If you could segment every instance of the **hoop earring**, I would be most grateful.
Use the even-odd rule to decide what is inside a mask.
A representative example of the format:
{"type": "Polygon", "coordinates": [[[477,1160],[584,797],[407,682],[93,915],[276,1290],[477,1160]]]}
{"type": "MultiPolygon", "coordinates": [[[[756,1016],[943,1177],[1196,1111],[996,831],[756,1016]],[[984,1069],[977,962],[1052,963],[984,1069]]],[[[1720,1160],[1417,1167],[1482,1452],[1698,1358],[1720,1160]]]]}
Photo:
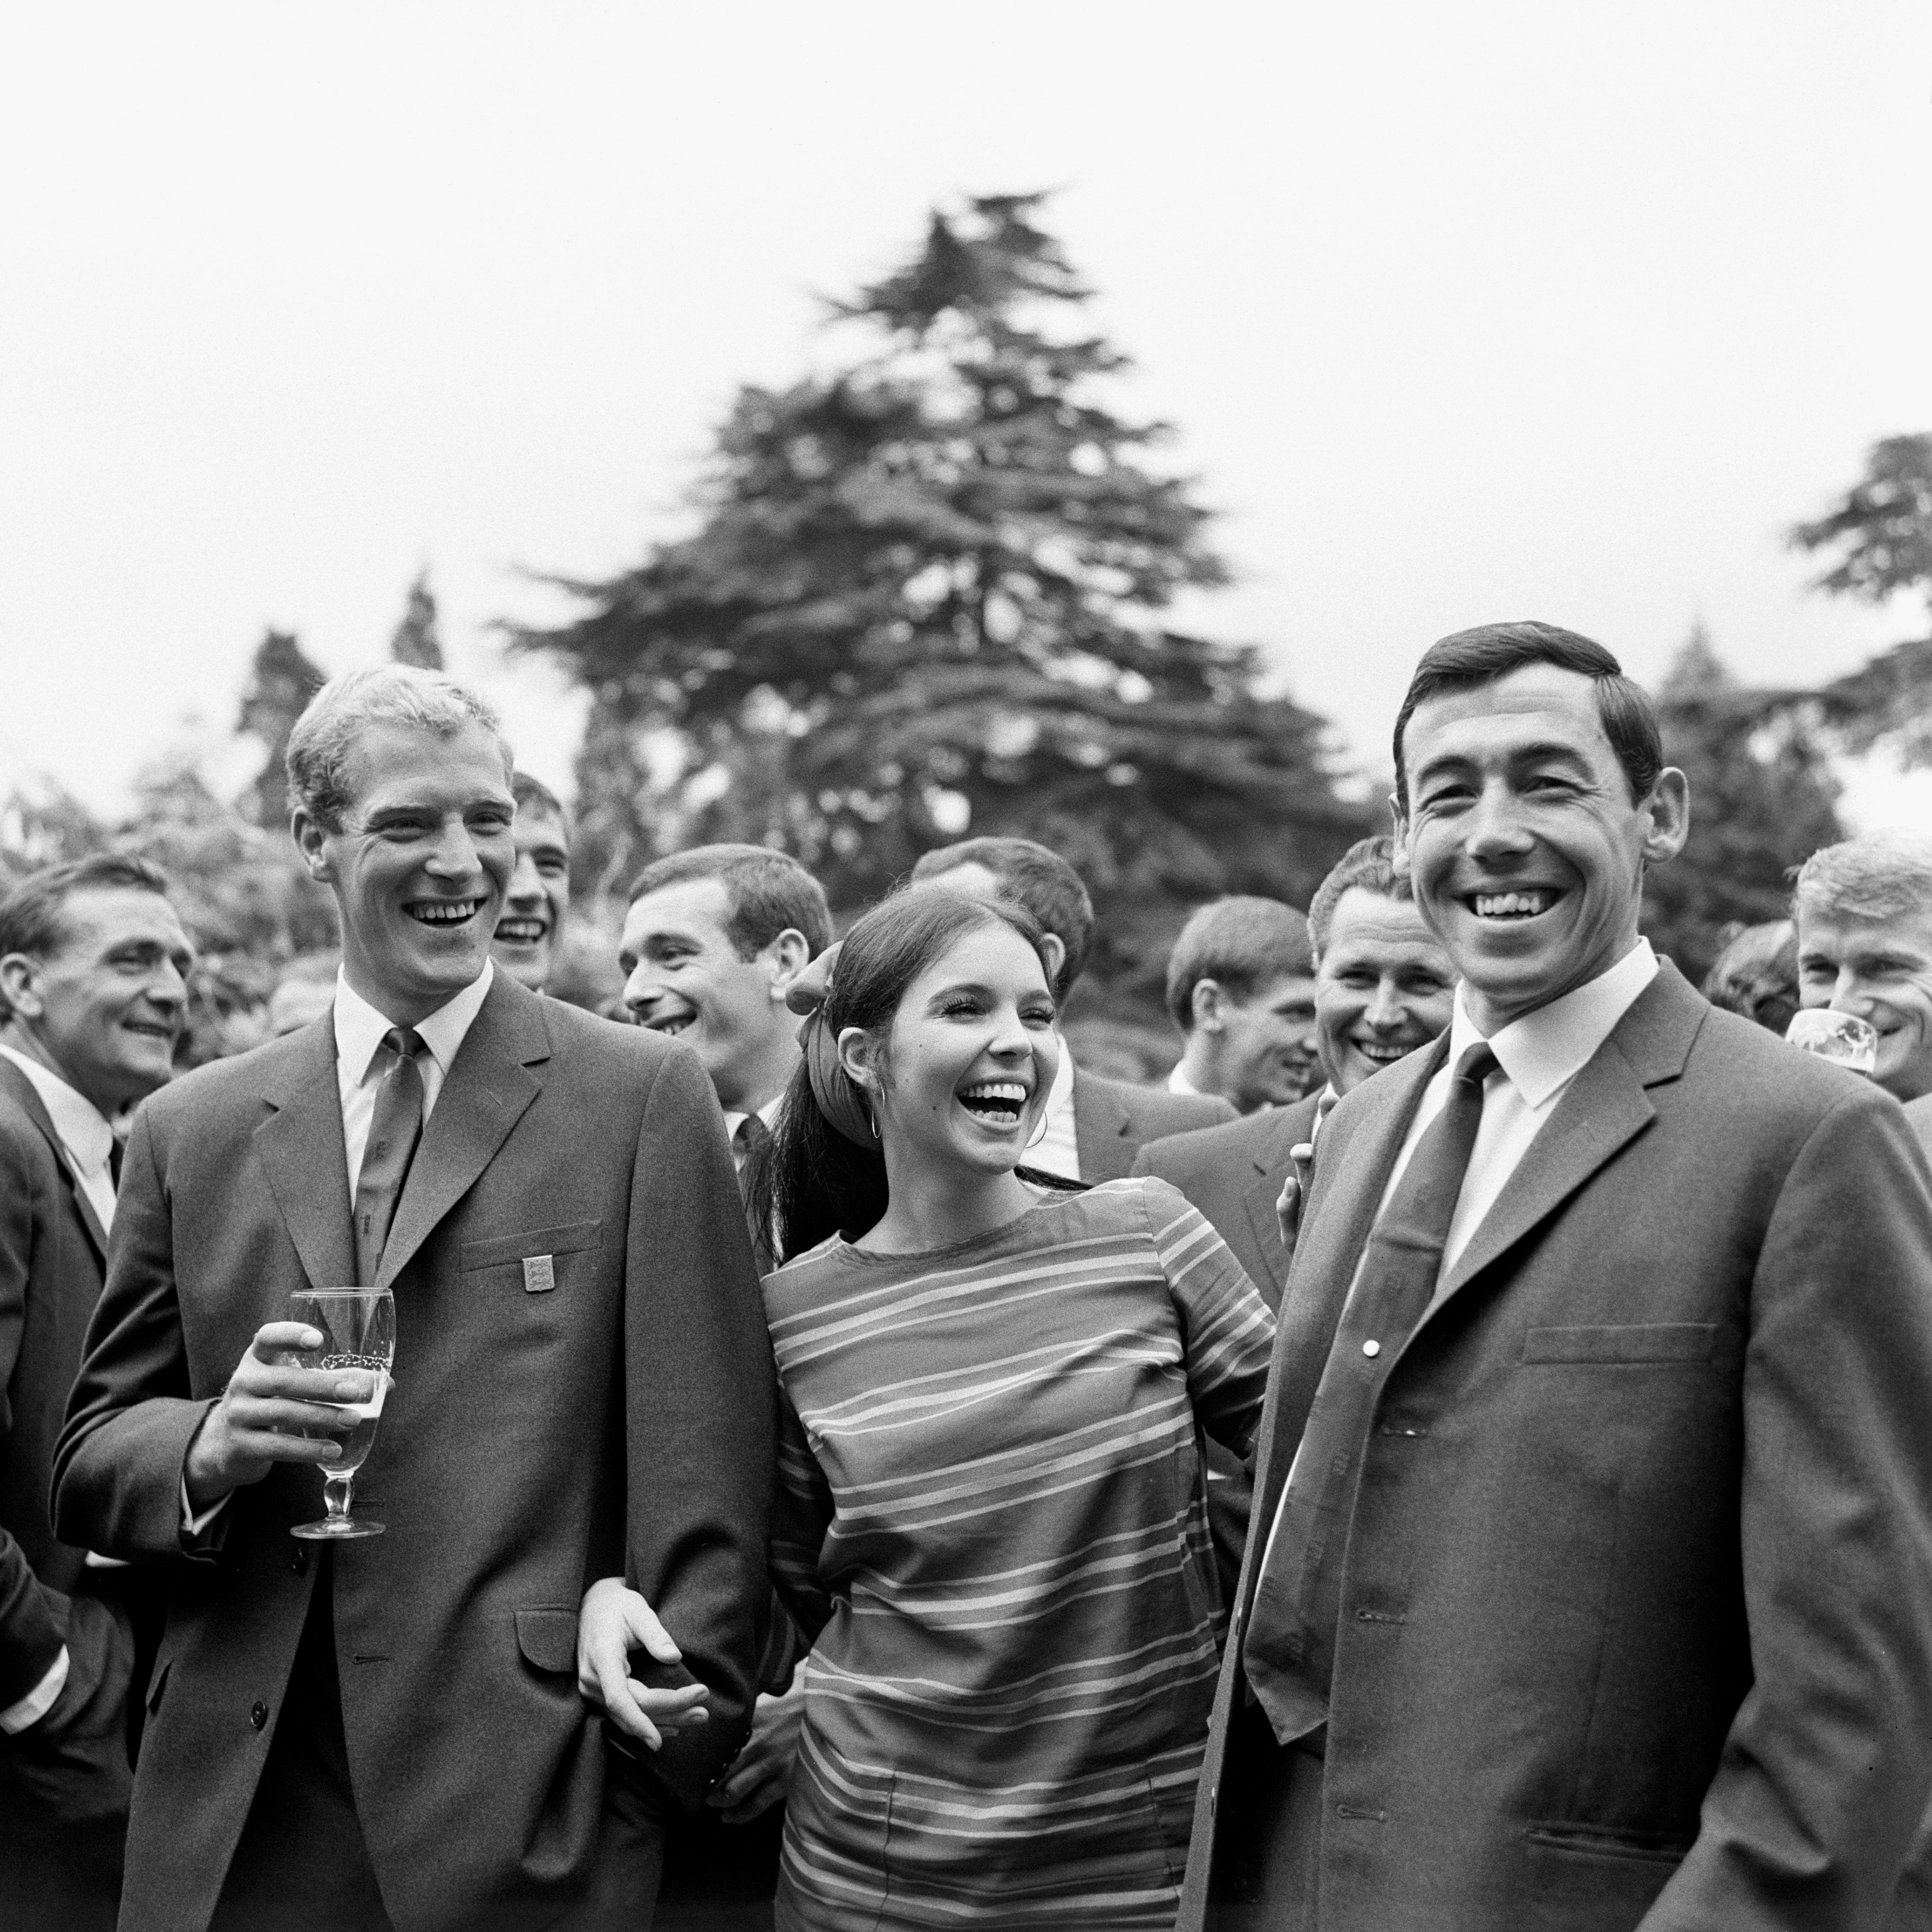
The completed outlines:
{"type": "Polygon", "coordinates": [[[1026,1145],[1025,1151],[1030,1151],[1038,1146],[1044,1138],[1050,1124],[1048,1114],[1043,1109],[1040,1124],[1026,1145]]]}
{"type": "Polygon", "coordinates": [[[872,1108],[868,1100],[865,1106],[866,1118],[874,1142],[881,1142],[882,1138],[872,1108]]]}

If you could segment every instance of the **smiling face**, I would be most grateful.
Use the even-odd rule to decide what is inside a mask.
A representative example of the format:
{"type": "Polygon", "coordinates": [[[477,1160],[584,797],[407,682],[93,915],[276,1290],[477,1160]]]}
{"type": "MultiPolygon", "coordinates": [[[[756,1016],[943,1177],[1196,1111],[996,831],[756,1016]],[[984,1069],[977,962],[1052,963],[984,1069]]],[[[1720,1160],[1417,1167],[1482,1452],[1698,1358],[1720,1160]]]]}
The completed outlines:
{"type": "Polygon", "coordinates": [[[1059,1063],[1054,1005],[1040,958],[1022,935],[1002,924],[970,931],[956,940],[910,984],[893,1017],[882,1054],[879,1041],[857,1028],[848,1028],[839,1042],[848,1067],[868,1094],[896,1193],[912,1168],[968,1169],[992,1176],[1009,1172],[1020,1162],[1045,1111],[1059,1063]]]}
{"type": "Polygon", "coordinates": [[[637,899],[628,911],[620,943],[620,964],[626,975],[624,1000],[636,1024],[685,1040],[696,1049],[711,1077],[721,1105],[728,1112],[753,1112],[782,1091],[797,1060],[796,1019],[788,1012],[783,996],[808,951],[800,935],[788,931],[746,959],[726,930],[732,912],[729,890],[720,879],[702,878],[670,884],[637,899]]]}
{"type": "Polygon", "coordinates": [[[1828,1007],[1867,1019],[1879,1034],[1874,1081],[1903,1102],[1932,1094],[1932,908],[1880,922],[1863,922],[1835,911],[1808,907],[1801,899],[1798,914],[1801,1004],[1808,1008],[1828,1007]]]}
{"type": "Polygon", "coordinates": [[[516,861],[490,949],[500,967],[532,991],[541,991],[550,975],[569,901],[570,855],[566,828],[558,815],[535,802],[518,806],[514,830],[516,861]]]}
{"type": "Polygon", "coordinates": [[[334,890],[341,918],[344,970],[354,990],[397,1024],[414,1025],[476,980],[483,970],[515,862],[512,799],[502,744],[487,728],[474,724],[449,736],[401,726],[377,725],[365,731],[355,748],[346,774],[350,799],[338,830],[328,830],[304,808],[295,814],[295,833],[312,876],[334,890]]]}
{"type": "Polygon", "coordinates": [[[74,891],[60,908],[61,943],[42,956],[10,956],[0,970],[25,1047],[110,1117],[165,1084],[172,1074],[173,1051],[184,1022],[187,977],[194,954],[169,901],[156,893],[120,886],[74,891]]]}
{"type": "Polygon", "coordinates": [[[1592,681],[1583,674],[1536,664],[1482,686],[1443,693],[1418,705],[1406,726],[1402,746],[1409,808],[1396,816],[1398,862],[1408,863],[1418,905],[1464,981],[1470,1016],[1486,1034],[1600,976],[1636,942],[1645,866],[1674,856],[1688,831],[1688,787],[1681,772],[1665,770],[1646,799],[1636,801],[1601,722],[1592,681]]]}
{"type": "Polygon", "coordinates": [[[1339,1094],[1346,1094],[1376,1072],[1429,1042],[1448,1025],[1452,1018],[1455,975],[1450,961],[1412,904],[1357,886],[1344,892],[1333,908],[1325,950],[1318,963],[1316,998],[1317,1032],[1324,1070],[1339,1094]]]}
{"type": "Polygon", "coordinates": [[[1299,974],[1282,976],[1259,988],[1252,998],[1241,1001],[1224,995],[1216,1010],[1220,1028],[1215,1056],[1215,1088],[1244,1114],[1295,1101],[1306,1092],[1313,1077],[1317,1062],[1316,982],[1299,974]]]}

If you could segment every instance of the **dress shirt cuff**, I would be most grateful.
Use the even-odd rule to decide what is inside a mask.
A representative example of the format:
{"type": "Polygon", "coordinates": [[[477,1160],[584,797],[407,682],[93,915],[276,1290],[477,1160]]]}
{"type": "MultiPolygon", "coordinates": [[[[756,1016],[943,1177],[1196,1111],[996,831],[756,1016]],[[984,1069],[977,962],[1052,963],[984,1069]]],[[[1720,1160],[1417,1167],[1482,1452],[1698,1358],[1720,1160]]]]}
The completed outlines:
{"type": "Polygon", "coordinates": [[[195,1544],[204,1539],[231,1499],[232,1490],[217,1500],[197,1516],[193,1508],[184,1474],[180,1486],[182,1533],[184,1543],[195,1544]]]}
{"type": "Polygon", "coordinates": [[[0,1712],[0,1733],[14,1735],[23,1731],[45,1716],[57,1701],[66,1683],[70,1671],[70,1653],[64,1644],[51,1666],[31,1693],[0,1712]]]}

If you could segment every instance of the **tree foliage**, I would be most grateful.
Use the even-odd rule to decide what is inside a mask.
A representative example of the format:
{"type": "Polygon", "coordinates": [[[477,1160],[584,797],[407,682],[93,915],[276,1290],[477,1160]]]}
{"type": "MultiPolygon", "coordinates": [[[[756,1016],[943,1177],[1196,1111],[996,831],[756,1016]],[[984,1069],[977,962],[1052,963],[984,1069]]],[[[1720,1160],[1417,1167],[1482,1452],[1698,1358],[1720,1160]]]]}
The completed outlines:
{"type": "Polygon", "coordinates": [[[427,567],[418,574],[407,594],[404,614],[391,640],[390,656],[394,662],[433,670],[443,670],[445,662],[440,633],[436,601],[430,587],[427,567]]]}
{"type": "Polygon", "coordinates": [[[1694,982],[1702,980],[1733,927],[1784,917],[1790,900],[1789,872],[1820,846],[1842,838],[1827,746],[1819,733],[1817,703],[1797,693],[1746,688],[1724,664],[1702,623],[1695,626],[1658,690],[1666,762],[1685,770],[1691,792],[1691,830],[1684,850],[1646,879],[1644,929],[1694,982]]]}
{"type": "Polygon", "coordinates": [[[700,838],[747,838],[793,850],[848,908],[877,896],[928,848],[968,832],[1017,832],[1054,845],[1086,875],[1103,913],[1100,976],[1145,982],[1185,903],[1232,890],[1306,897],[1365,817],[1336,794],[1318,718],[1286,697],[1264,694],[1257,652],[1182,631],[1166,615],[1178,593],[1227,581],[1192,484],[1153,460],[1166,428],[1118,414],[1110,394],[1127,358],[1079,323],[1089,296],[1030,195],[982,197],[932,218],[922,246],[902,266],[832,308],[834,322],[862,347],[839,368],[779,390],[745,388],[722,426],[696,498],[699,526],[614,580],[569,584],[587,608],[577,622],[517,640],[560,661],[594,694],[593,717],[578,769],[580,818],[593,869],[613,877],[657,850],[700,838]]]}
{"type": "Polygon", "coordinates": [[[325,674],[304,654],[296,635],[270,628],[256,648],[240,701],[237,731],[257,740],[266,754],[262,768],[241,801],[242,808],[258,827],[285,827],[288,814],[284,759],[289,737],[304,707],[325,680],[325,674]]]}

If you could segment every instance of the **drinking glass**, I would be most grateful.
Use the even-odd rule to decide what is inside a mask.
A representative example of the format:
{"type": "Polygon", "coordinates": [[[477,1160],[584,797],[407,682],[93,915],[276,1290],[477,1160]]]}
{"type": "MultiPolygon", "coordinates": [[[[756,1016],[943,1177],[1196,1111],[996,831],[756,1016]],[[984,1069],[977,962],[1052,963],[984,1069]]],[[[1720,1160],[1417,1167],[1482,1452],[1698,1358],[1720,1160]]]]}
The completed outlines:
{"type": "Polygon", "coordinates": [[[1858,1016],[1823,1008],[1801,1009],[1792,1018],[1785,1036],[1787,1041],[1806,1052],[1868,1076],[1874,1072],[1876,1064],[1877,1036],[1872,1025],[1858,1016]]]}
{"type": "Polygon", "coordinates": [[[376,1378],[374,1394],[366,1402],[328,1404],[354,1418],[354,1426],[337,1439],[342,1451],[338,1462],[322,1466],[326,1514],[323,1519],[292,1526],[291,1534],[305,1540],[349,1540],[382,1534],[383,1524],[351,1516],[353,1479],[371,1449],[390,1381],[395,1336],[394,1306],[390,1289],[369,1288],[336,1288],[300,1292],[292,1297],[292,1318],[321,1332],[321,1347],[294,1352],[300,1366],[326,1370],[368,1371],[376,1378]]]}

